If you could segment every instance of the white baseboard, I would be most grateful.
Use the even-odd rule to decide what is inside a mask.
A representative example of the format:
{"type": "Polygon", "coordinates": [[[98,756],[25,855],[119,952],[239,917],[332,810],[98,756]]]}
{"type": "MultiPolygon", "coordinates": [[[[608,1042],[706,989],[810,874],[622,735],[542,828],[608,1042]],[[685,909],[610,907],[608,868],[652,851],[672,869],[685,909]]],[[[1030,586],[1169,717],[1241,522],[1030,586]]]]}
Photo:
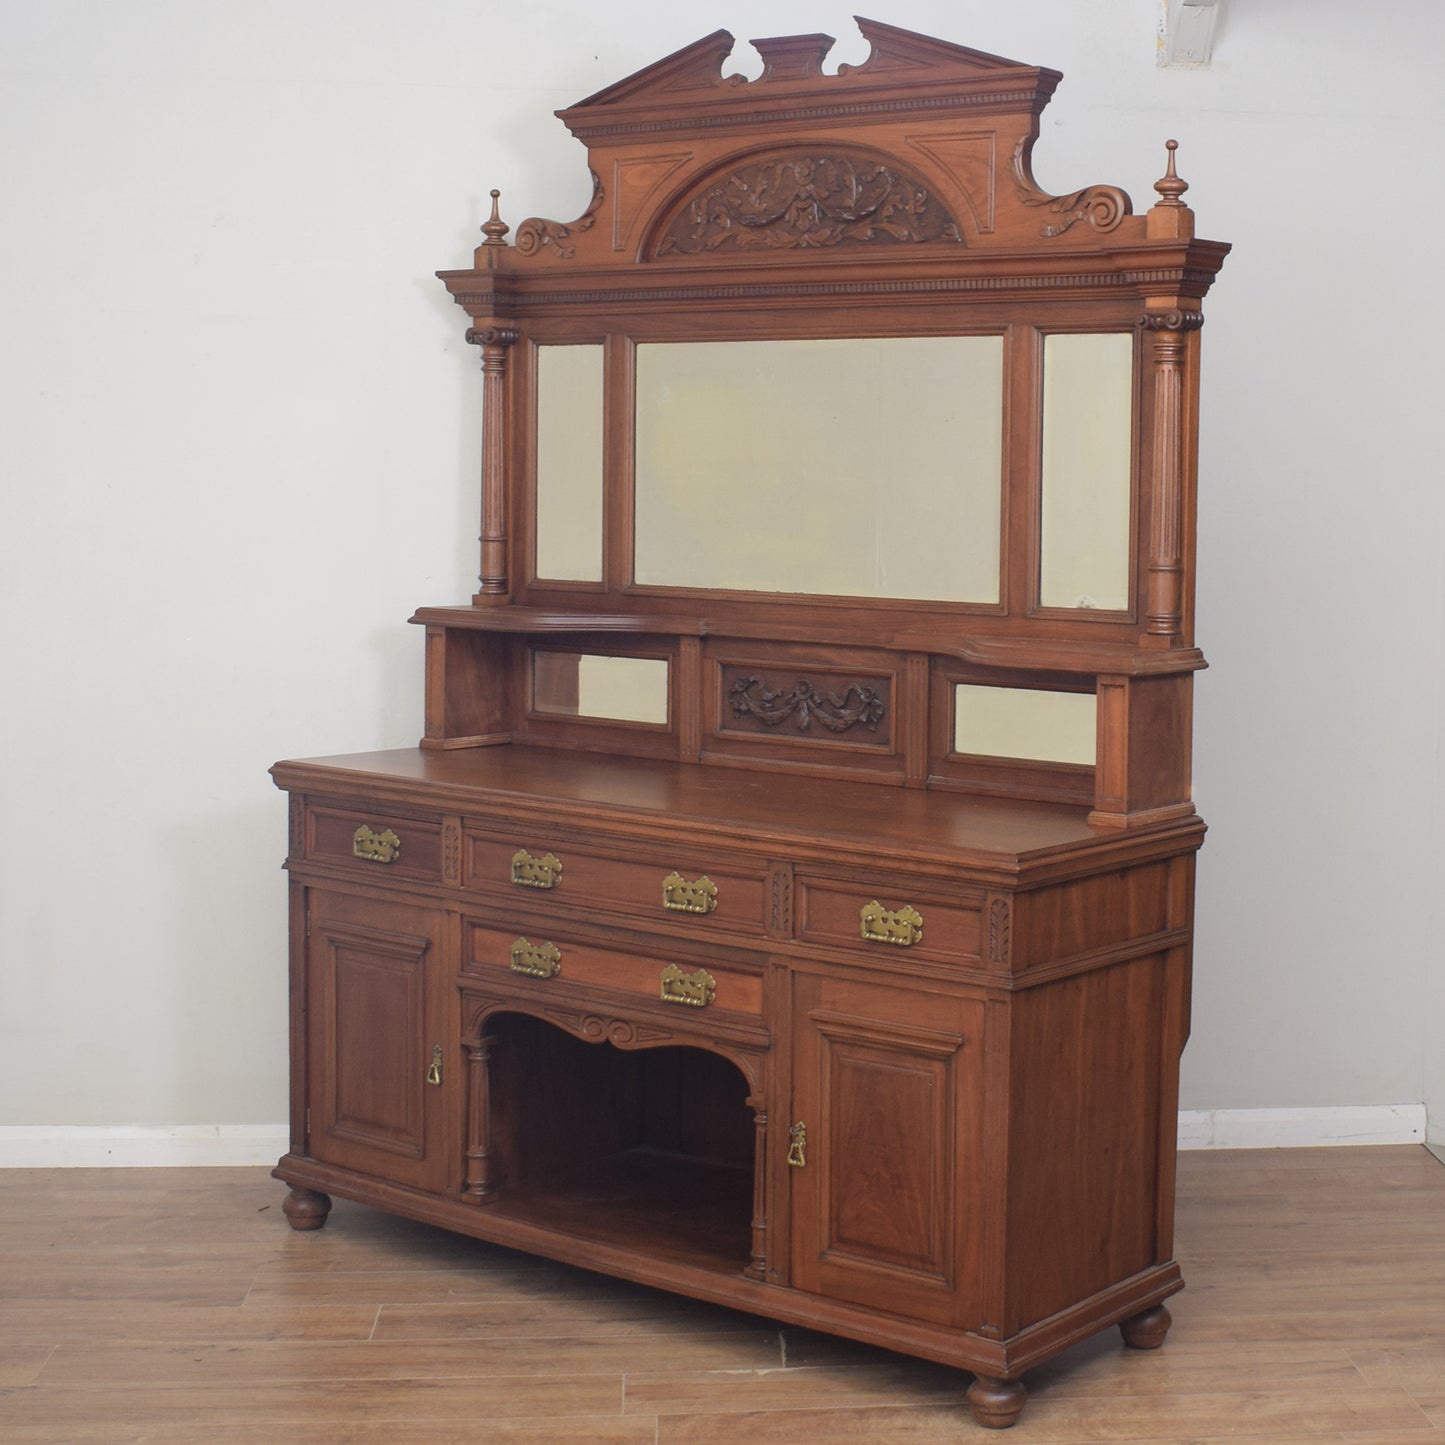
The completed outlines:
{"type": "MultiPolygon", "coordinates": [[[[0,1126],[0,1168],[224,1166],[272,1165],[290,1146],[287,1126],[266,1124],[134,1127],[0,1126]]],[[[1179,1115],[1178,1146],[1184,1150],[1305,1147],[1384,1144],[1424,1144],[1426,1137],[1426,1111],[1422,1104],[1323,1108],[1184,1110],[1179,1115]]]]}
{"type": "Polygon", "coordinates": [[[285,1125],[251,1125],[132,1126],[120,1127],[40,1126],[0,1126],[0,1168],[224,1166],[273,1165],[289,1146],[289,1131],[285,1125]]]}
{"type": "Polygon", "coordinates": [[[1180,1112],[1178,1141],[1180,1150],[1277,1148],[1391,1144],[1424,1144],[1426,1136],[1426,1111],[1423,1104],[1273,1109],[1184,1110],[1180,1112]]]}

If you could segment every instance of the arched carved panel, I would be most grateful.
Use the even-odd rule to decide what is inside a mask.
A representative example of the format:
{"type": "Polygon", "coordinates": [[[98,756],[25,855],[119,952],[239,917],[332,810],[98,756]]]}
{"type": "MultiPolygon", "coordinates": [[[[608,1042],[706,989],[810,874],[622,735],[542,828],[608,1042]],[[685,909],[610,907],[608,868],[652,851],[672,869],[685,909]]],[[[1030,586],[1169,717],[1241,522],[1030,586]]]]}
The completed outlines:
{"type": "Polygon", "coordinates": [[[750,1094],[762,1094],[762,1049],[752,1049],[702,1031],[670,1028],[644,1019],[615,1016],[595,1008],[571,1007],[541,1000],[532,1003],[512,998],[486,995],[468,988],[464,995],[465,1017],[462,1043],[473,1048],[485,1033],[488,1018],[497,1013],[516,1013],[550,1024],[588,1043],[608,1043],[618,1048],[630,1050],[669,1046],[701,1049],[720,1055],[738,1068],[748,1083],[750,1094]]]}
{"type": "Polygon", "coordinates": [[[652,251],[656,258],[748,250],[793,250],[855,245],[909,245],[932,242],[962,244],[962,235],[956,220],[944,204],[916,175],[890,158],[830,146],[756,155],[733,163],[691,194],[660,230],[652,251]]]}

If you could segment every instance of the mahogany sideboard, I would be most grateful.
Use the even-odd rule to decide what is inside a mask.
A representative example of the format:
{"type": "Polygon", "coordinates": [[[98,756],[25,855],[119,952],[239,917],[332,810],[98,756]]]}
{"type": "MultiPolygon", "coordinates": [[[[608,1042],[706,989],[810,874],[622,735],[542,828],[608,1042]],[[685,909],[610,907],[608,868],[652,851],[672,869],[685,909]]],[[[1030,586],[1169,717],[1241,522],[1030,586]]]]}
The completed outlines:
{"type": "Polygon", "coordinates": [[[277,1168],[294,1228],[320,1228],[335,1194],[555,1259],[948,1363],[976,1374],[968,1402],[981,1425],[1013,1424],[1028,1368],[1108,1325],[1139,1349],[1161,1344],[1181,1279],[1172,1246],[1178,1062],[1188,1031],[1194,856],[1205,832],[1189,798],[1196,434],[1199,304],[1228,248],[1196,239],[1172,155],[1145,216],[1114,186],[1049,197],[1032,182],[1028,155],[1058,74],[864,20],[869,62],[825,74],[828,36],[758,40],[765,72],[751,83],[722,75],[733,37],[720,31],[559,114],[588,148],[595,200],[579,221],[504,223],[495,200],[471,269],[441,273],[482,352],[482,567],[473,601],[416,613],[427,639],[426,732],[418,749],[277,763],[272,776],[290,795],[292,1146],[277,1168]]]}

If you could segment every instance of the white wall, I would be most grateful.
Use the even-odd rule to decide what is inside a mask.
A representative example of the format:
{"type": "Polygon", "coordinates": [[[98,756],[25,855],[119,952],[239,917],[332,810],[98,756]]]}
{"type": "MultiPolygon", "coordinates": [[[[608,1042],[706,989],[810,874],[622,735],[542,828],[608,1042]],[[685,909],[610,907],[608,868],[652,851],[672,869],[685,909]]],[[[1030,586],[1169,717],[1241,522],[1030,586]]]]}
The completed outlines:
{"type": "MultiPolygon", "coordinates": [[[[509,218],[578,215],[590,193],[581,148],[549,114],[721,25],[742,36],[825,30],[846,39],[839,60],[864,56],[846,6],[821,0],[497,4],[496,0],[0,0],[0,620],[0,1124],[268,1123],[285,1117],[284,804],[264,774],[275,757],[411,744],[420,732],[421,636],[403,621],[416,604],[464,600],[474,581],[479,396],[463,318],[430,273],[466,263],[493,184],[509,218]]],[[[1065,71],[1035,158],[1046,188],[1121,183],[1145,206],[1172,135],[1203,233],[1237,246],[1206,306],[1200,638],[1214,665],[1198,682],[1197,796],[1213,830],[1201,862],[1195,1032],[1185,1063],[1185,1105],[1204,1108],[1445,1102],[1445,989],[1437,966],[1442,627],[1445,525],[1434,424],[1442,382],[1428,248],[1445,236],[1438,168],[1445,13],[1439,8],[1228,0],[1209,72],[1154,69],[1155,0],[903,0],[874,8],[879,19],[1065,71]]]]}

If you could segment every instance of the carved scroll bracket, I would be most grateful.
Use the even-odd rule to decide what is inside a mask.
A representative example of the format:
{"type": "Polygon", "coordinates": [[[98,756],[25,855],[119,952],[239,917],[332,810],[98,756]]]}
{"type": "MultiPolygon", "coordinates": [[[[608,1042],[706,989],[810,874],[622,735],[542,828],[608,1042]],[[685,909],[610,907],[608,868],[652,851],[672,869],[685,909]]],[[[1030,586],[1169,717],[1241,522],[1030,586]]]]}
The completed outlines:
{"type": "Polygon", "coordinates": [[[1107,233],[1117,228],[1126,216],[1132,213],[1132,200],[1121,188],[1107,185],[1090,186],[1063,196],[1053,196],[1041,190],[1033,180],[1029,160],[1033,139],[1032,135],[1024,135],[1016,145],[1012,163],[1013,178],[1021,203],[1026,206],[1044,208],[1054,219],[1041,225],[1041,234],[1048,239],[1060,236],[1082,220],[1100,233],[1107,233]]]}
{"type": "Polygon", "coordinates": [[[561,260],[571,260],[575,255],[575,237],[584,234],[592,229],[605,198],[605,193],[598,176],[592,173],[593,195],[585,211],[577,220],[567,223],[541,218],[530,218],[522,222],[517,231],[515,245],[517,252],[527,256],[545,254],[561,260]]]}
{"type": "Polygon", "coordinates": [[[1147,332],[1185,332],[1199,329],[1203,325],[1204,319],[1203,313],[1198,311],[1189,311],[1176,308],[1163,311],[1151,312],[1144,317],[1143,324],[1147,332]]]}
{"type": "Polygon", "coordinates": [[[506,374],[508,350],[519,339],[520,331],[503,324],[468,329],[465,340],[482,349],[483,408],[482,513],[480,587],[477,603],[504,601],[508,593],[507,554],[507,489],[506,374]]]}
{"type": "Polygon", "coordinates": [[[516,328],[497,326],[469,328],[464,337],[468,344],[483,347],[483,359],[484,375],[489,368],[498,367],[505,373],[506,350],[519,339],[520,333],[516,328]],[[493,350],[500,354],[493,357],[493,350]]]}

